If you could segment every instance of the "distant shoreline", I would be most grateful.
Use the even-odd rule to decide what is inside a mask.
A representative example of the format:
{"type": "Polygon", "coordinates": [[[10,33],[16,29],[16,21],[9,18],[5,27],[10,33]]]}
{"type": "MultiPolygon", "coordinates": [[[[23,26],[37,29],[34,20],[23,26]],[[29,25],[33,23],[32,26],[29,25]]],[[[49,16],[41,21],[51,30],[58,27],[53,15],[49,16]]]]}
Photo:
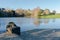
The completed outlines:
{"type": "MultiPolygon", "coordinates": [[[[36,18],[60,18],[60,14],[57,14],[53,15],[49,15],[37,16],[36,18]]],[[[0,17],[1,18],[23,18],[25,17],[0,17]]],[[[28,16],[25,18],[35,18],[35,17],[28,16]]]]}

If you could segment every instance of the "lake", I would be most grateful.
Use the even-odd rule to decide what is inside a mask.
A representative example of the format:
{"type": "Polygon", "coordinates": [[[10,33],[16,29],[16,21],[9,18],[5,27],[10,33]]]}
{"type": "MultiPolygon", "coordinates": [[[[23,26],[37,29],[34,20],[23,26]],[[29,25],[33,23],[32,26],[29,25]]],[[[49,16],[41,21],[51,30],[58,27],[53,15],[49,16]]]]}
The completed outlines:
{"type": "Polygon", "coordinates": [[[0,18],[0,31],[2,31],[6,30],[6,24],[7,26],[9,22],[14,22],[17,26],[21,27],[21,32],[30,30],[37,29],[60,29],[60,19],[58,18],[54,19],[56,18],[52,19],[44,19],[34,18],[30,18],[20,17],[18,18],[0,18]]]}

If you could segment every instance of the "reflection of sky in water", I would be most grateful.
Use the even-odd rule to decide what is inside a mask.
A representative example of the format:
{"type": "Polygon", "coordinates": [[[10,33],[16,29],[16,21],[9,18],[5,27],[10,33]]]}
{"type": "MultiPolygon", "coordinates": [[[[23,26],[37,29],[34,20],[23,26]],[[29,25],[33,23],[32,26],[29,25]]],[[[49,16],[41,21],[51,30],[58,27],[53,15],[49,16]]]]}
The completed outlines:
{"type": "Polygon", "coordinates": [[[0,30],[5,30],[6,29],[6,25],[10,22],[15,22],[15,24],[21,27],[21,31],[25,31],[35,29],[42,29],[55,28],[60,28],[60,19],[40,19],[28,18],[0,18],[0,30]]]}

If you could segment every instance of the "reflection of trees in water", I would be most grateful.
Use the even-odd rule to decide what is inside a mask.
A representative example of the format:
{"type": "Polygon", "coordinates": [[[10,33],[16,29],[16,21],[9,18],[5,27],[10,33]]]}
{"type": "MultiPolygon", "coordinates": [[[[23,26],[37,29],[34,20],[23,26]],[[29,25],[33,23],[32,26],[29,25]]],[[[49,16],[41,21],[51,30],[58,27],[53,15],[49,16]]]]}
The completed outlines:
{"type": "MultiPolygon", "coordinates": [[[[51,19],[43,19],[43,23],[46,24],[48,24],[49,23],[51,19]]],[[[55,18],[54,19],[53,17],[52,22],[55,22],[55,18]]]]}
{"type": "Polygon", "coordinates": [[[44,23],[47,24],[48,24],[49,20],[50,19],[44,19],[44,23]]]}
{"type": "Polygon", "coordinates": [[[50,19],[46,19],[40,20],[37,18],[33,21],[34,25],[39,26],[43,21],[44,24],[48,24],[49,20],[50,19]]]}
{"type": "Polygon", "coordinates": [[[37,17],[33,22],[35,26],[39,26],[40,25],[40,21],[37,17]]]}

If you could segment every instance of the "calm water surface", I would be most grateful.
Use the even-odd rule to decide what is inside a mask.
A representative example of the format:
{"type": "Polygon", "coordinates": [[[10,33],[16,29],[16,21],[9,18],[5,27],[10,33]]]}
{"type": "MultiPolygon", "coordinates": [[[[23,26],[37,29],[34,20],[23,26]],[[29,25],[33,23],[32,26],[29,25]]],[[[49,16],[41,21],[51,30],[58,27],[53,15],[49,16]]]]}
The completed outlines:
{"type": "Polygon", "coordinates": [[[21,32],[30,30],[37,29],[60,29],[60,19],[56,18],[57,19],[44,19],[32,18],[26,18],[22,17],[24,18],[0,18],[0,31],[6,30],[6,25],[10,22],[14,22],[17,26],[21,27],[21,32]]]}

